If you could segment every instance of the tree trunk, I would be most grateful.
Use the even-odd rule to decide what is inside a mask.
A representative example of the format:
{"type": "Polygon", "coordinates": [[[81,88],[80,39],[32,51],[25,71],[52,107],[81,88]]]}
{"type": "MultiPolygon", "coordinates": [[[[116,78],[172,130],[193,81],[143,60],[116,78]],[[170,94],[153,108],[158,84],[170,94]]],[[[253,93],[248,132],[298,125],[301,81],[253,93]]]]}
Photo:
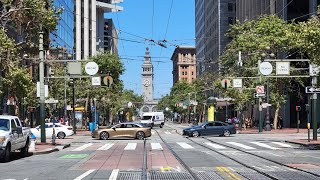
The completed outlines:
{"type": "Polygon", "coordinates": [[[280,105],[278,102],[276,105],[276,109],[275,113],[274,122],[273,123],[274,129],[277,129],[278,119],[280,109],[280,105]]]}

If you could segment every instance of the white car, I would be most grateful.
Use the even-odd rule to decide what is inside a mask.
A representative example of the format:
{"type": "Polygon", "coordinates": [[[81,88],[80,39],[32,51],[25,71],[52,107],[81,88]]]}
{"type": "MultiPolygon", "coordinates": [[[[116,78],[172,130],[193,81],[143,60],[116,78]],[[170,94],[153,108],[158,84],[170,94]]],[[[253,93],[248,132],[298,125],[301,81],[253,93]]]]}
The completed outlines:
{"type": "MultiPolygon", "coordinates": [[[[55,123],[55,135],[60,139],[64,139],[66,137],[73,135],[73,128],[70,126],[63,125],[59,123],[55,123]]],[[[45,123],[45,128],[46,136],[47,138],[51,138],[53,133],[53,123],[45,123]]],[[[36,126],[38,127],[32,128],[31,129],[31,133],[37,138],[41,138],[41,125],[36,126]]]]}

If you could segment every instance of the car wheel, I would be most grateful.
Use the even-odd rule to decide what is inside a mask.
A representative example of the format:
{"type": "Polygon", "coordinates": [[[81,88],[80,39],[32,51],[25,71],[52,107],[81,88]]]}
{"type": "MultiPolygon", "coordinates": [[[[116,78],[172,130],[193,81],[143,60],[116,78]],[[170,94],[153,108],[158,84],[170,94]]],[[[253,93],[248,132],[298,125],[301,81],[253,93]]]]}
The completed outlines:
{"type": "Polygon", "coordinates": [[[67,135],[63,132],[59,132],[57,135],[58,138],[60,139],[64,139],[66,136],[67,135]]]}
{"type": "Polygon", "coordinates": [[[223,135],[226,136],[230,136],[230,134],[231,134],[229,130],[225,130],[223,135]]]}
{"type": "Polygon", "coordinates": [[[145,136],[145,133],[141,131],[139,131],[138,133],[137,131],[136,138],[142,140],[143,140],[145,136]]]}
{"type": "Polygon", "coordinates": [[[193,137],[199,137],[200,135],[198,131],[193,131],[192,134],[193,137]]]}
{"type": "Polygon", "coordinates": [[[7,146],[5,150],[4,155],[5,156],[1,157],[0,161],[3,162],[9,162],[10,160],[11,151],[9,146],[7,146]]]}
{"type": "Polygon", "coordinates": [[[28,156],[29,146],[30,144],[28,139],[25,145],[20,151],[20,155],[23,157],[24,157],[28,156]]]}
{"type": "Polygon", "coordinates": [[[103,140],[107,140],[109,138],[109,134],[106,132],[104,131],[100,133],[100,139],[103,140]]]}

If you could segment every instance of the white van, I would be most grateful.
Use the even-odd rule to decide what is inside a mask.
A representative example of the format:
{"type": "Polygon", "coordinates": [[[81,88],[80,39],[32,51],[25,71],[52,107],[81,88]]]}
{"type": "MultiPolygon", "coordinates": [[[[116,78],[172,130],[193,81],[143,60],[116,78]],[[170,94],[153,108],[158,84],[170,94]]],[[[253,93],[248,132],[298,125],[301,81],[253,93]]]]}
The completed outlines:
{"type": "Polygon", "coordinates": [[[162,128],[165,122],[164,117],[164,113],[162,112],[146,112],[148,113],[144,113],[140,122],[143,124],[146,124],[151,127],[156,126],[160,126],[160,128],[162,128]]]}

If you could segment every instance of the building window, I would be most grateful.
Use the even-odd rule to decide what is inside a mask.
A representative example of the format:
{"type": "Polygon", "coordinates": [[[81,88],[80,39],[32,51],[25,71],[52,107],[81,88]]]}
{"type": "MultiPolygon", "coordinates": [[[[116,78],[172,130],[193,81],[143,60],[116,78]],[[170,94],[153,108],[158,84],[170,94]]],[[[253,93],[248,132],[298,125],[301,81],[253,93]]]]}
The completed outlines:
{"type": "Polygon", "coordinates": [[[229,12],[233,12],[234,10],[234,4],[232,3],[228,3],[228,10],[229,12]]]}
{"type": "Polygon", "coordinates": [[[192,72],[192,75],[194,75],[194,72],[192,72]]]}
{"type": "Polygon", "coordinates": [[[231,25],[235,24],[235,18],[233,17],[228,17],[228,24],[231,25]]]}
{"type": "Polygon", "coordinates": [[[185,75],[187,75],[187,72],[185,72],[185,75]]]}

